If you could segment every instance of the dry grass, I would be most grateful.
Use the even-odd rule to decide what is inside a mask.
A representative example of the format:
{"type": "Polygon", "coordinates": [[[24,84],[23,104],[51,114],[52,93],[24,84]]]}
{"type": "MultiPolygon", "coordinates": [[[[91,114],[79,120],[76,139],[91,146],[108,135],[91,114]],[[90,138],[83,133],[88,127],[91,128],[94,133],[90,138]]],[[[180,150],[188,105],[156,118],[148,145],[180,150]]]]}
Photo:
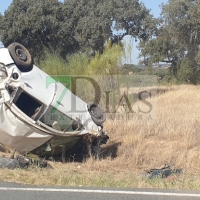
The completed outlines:
{"type": "Polygon", "coordinates": [[[143,169],[162,165],[165,163],[171,163],[178,167],[183,167],[188,173],[195,174],[199,172],[200,161],[200,157],[198,153],[200,149],[199,135],[200,127],[200,106],[199,102],[200,96],[199,92],[200,86],[183,86],[175,86],[170,88],[164,93],[159,94],[149,101],[153,101],[155,97],[157,101],[155,105],[156,113],[153,120],[149,123],[143,120],[142,123],[137,123],[137,121],[120,124],[117,121],[112,123],[107,123],[108,132],[111,134],[111,138],[115,138],[116,142],[121,142],[122,144],[118,151],[118,157],[113,161],[116,162],[116,166],[120,166],[120,162],[126,164],[126,168],[143,169]],[[116,125],[116,129],[112,128],[116,125]]]}
{"type": "Polygon", "coordinates": [[[0,169],[0,180],[12,181],[31,184],[44,185],[64,185],[75,186],[79,185],[88,186],[128,187],[143,187],[174,188],[200,189],[200,154],[200,91],[200,86],[181,85],[183,86],[159,87],[158,94],[147,101],[154,102],[154,108],[156,111],[152,120],[143,120],[137,119],[124,121],[116,120],[108,120],[105,125],[105,129],[109,132],[110,139],[108,143],[103,149],[99,159],[89,158],[84,163],[70,162],[65,164],[57,163],[50,163],[55,169],[46,169],[32,168],[25,170],[16,169],[11,171],[4,169],[0,169]],[[183,168],[184,172],[181,176],[170,179],[151,179],[141,177],[145,169],[156,168],[166,163],[172,164],[179,168],[183,168]]]}

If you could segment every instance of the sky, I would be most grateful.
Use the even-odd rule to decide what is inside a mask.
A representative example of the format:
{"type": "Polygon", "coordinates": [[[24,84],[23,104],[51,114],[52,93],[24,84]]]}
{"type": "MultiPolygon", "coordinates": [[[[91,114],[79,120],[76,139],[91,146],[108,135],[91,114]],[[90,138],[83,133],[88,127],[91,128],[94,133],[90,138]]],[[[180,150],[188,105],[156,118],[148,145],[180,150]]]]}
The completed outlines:
{"type": "MultiPolygon", "coordinates": [[[[138,64],[139,59],[138,61],[139,50],[137,48],[138,43],[136,41],[135,43],[134,37],[132,40],[129,36],[124,40],[129,44],[131,44],[131,52],[127,53],[123,61],[124,62],[128,64],[138,64]]],[[[141,0],[141,2],[143,2],[146,8],[150,9],[151,11],[150,13],[156,18],[160,16],[160,14],[161,10],[159,5],[161,5],[163,3],[167,3],[167,0],[141,0]]]]}
{"type": "MultiPolygon", "coordinates": [[[[159,6],[161,3],[165,3],[168,1],[166,0],[141,0],[139,1],[143,2],[146,7],[146,8],[151,9],[151,14],[155,15],[153,16],[158,18],[161,11],[161,10],[159,6]]],[[[130,43],[132,44],[131,53],[128,53],[126,56],[126,62],[128,63],[132,63],[137,64],[138,60],[138,57],[137,59],[139,52],[137,48],[136,49],[137,43],[133,40],[131,40],[128,38],[125,40],[128,41],[129,45],[130,43]]],[[[1,0],[0,3],[0,12],[2,15],[7,8],[8,8],[12,1],[13,0],[1,0]]]]}

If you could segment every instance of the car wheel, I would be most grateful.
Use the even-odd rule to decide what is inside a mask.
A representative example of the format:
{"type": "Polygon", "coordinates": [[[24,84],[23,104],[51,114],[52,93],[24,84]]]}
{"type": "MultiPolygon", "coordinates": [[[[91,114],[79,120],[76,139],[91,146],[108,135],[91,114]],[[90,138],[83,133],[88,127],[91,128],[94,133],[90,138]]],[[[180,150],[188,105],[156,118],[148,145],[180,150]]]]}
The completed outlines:
{"type": "Polygon", "coordinates": [[[100,106],[94,103],[88,103],[88,110],[92,118],[92,119],[96,125],[100,126],[104,123],[106,119],[106,115],[103,110],[100,106]]]}
{"type": "Polygon", "coordinates": [[[20,71],[24,72],[28,72],[32,70],[33,65],[33,61],[31,56],[28,50],[22,45],[18,43],[13,43],[11,44],[7,47],[9,51],[12,58],[19,69],[20,71]]]}

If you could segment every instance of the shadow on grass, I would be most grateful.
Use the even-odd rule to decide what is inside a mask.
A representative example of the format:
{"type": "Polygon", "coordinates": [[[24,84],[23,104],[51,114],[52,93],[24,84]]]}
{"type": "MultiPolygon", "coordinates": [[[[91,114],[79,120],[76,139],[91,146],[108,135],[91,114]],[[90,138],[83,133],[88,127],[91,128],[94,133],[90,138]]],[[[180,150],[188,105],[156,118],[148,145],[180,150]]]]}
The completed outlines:
{"type": "Polygon", "coordinates": [[[100,154],[100,158],[107,159],[105,158],[109,158],[113,159],[117,157],[118,148],[120,147],[122,143],[120,142],[115,143],[110,145],[106,145],[108,146],[102,148],[100,154]]]}
{"type": "MultiPolygon", "coordinates": [[[[97,154],[91,155],[95,158],[100,159],[105,159],[109,158],[114,159],[117,157],[118,148],[120,147],[122,143],[120,142],[116,142],[118,143],[111,144],[101,148],[101,151],[97,154]]],[[[80,151],[78,150],[76,151],[75,151],[69,155],[69,154],[65,157],[66,162],[75,162],[82,163],[88,159],[86,158],[90,158],[91,156],[87,154],[80,153],[80,151]]],[[[54,157],[55,161],[59,161],[62,162],[62,156],[60,155],[58,155],[54,157]]]]}

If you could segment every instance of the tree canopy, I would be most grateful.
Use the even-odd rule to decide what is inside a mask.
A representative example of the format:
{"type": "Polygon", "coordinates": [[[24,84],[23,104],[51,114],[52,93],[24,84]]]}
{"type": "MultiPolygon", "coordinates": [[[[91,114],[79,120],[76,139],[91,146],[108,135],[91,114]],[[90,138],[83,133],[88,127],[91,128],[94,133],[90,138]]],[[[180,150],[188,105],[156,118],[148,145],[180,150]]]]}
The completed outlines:
{"type": "Polygon", "coordinates": [[[155,32],[155,35],[151,37],[148,41],[144,41],[140,43],[140,47],[142,52],[140,57],[144,57],[144,63],[151,65],[151,63],[159,62],[164,61],[172,63],[171,71],[174,76],[179,80],[183,80],[191,82],[196,83],[199,73],[198,65],[199,61],[200,29],[200,0],[169,0],[166,4],[162,4],[162,12],[159,21],[158,28],[155,32]]]}
{"type": "Polygon", "coordinates": [[[123,1],[119,0],[83,0],[79,1],[75,0],[66,0],[63,2],[56,0],[14,0],[6,11],[3,16],[0,16],[0,33],[2,42],[6,46],[13,42],[20,42],[30,50],[33,56],[40,57],[46,48],[49,51],[55,51],[62,56],[76,52],[86,52],[92,54],[103,50],[106,41],[111,40],[114,42],[118,42],[126,35],[131,35],[135,38],[146,41],[152,34],[154,31],[156,21],[145,6],[137,0],[127,0],[123,1]]]}

